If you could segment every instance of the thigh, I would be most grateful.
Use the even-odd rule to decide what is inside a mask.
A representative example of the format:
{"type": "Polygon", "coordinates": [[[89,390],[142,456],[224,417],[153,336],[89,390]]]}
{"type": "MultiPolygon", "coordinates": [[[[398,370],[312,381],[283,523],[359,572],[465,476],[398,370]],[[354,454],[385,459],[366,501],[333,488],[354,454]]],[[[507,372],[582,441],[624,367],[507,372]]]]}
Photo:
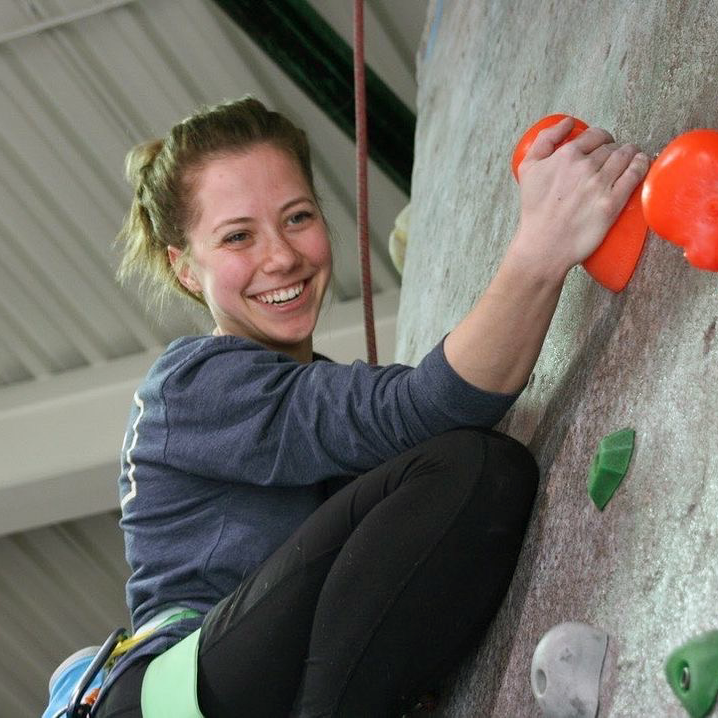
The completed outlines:
{"type": "Polygon", "coordinates": [[[537,466],[525,448],[510,438],[494,432],[463,430],[442,435],[426,446],[425,457],[413,467],[410,479],[377,507],[350,538],[328,576],[318,605],[304,684],[298,700],[296,715],[306,718],[320,716],[398,715],[402,706],[411,705],[421,691],[435,684],[475,643],[495,613],[509,583],[520,548],[537,483],[537,466]]]}
{"type": "Polygon", "coordinates": [[[440,455],[445,453],[446,439],[436,438],[405,452],[354,480],[331,497],[301,525],[297,531],[230,595],[209,612],[202,627],[199,650],[198,677],[200,705],[208,718],[230,715],[288,716],[302,678],[318,600],[327,576],[344,545],[369,513],[387,498],[421,474],[435,472],[440,455]]]}

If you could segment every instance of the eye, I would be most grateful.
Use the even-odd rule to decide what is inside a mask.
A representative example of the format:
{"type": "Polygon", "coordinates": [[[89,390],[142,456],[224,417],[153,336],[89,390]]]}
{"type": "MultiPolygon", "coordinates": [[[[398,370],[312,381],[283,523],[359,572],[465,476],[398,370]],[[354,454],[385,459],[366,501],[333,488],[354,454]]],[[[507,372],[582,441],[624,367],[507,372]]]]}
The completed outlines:
{"type": "Polygon", "coordinates": [[[223,242],[228,244],[239,243],[245,241],[249,238],[249,234],[246,232],[234,232],[224,238],[223,242]]]}
{"type": "Polygon", "coordinates": [[[314,214],[309,211],[305,210],[292,214],[288,219],[288,224],[293,225],[298,225],[312,218],[314,214]]]}

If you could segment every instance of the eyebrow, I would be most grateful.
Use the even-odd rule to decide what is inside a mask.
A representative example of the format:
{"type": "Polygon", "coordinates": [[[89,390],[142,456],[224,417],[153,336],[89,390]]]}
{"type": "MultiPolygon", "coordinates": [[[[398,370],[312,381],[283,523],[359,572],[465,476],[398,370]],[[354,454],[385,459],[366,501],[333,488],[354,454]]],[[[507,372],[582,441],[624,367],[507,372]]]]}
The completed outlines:
{"type": "MultiPolygon", "coordinates": [[[[216,234],[218,230],[227,225],[252,221],[252,217],[230,217],[217,224],[212,231],[212,234],[216,234]]],[[[309,197],[302,196],[291,200],[286,203],[280,208],[280,212],[283,212],[295,205],[307,202],[314,204],[314,201],[309,197]]]]}

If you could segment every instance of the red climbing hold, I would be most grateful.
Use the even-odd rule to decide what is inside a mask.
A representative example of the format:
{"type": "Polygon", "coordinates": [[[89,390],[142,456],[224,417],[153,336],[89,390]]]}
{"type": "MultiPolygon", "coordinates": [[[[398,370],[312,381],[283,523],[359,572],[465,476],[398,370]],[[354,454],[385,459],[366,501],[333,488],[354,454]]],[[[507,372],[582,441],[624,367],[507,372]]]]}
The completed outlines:
{"type": "Polygon", "coordinates": [[[718,271],[718,130],[708,129],[697,129],[678,136],[667,145],[654,162],[645,180],[642,195],[643,212],[650,228],[663,238],[684,248],[685,257],[690,264],[701,269],[718,271]]]}
{"type": "MultiPolygon", "coordinates": [[[[647,232],[647,225],[643,215],[640,198],[642,185],[639,184],[616,221],[597,250],[583,262],[584,269],[601,285],[615,293],[624,289],[634,272],[643,248],[647,232]]],[[[540,130],[556,124],[568,115],[562,114],[554,114],[545,117],[530,128],[519,141],[513,154],[511,164],[514,177],[518,180],[518,167],[540,130]]],[[[570,134],[559,146],[575,138],[588,127],[585,123],[574,117],[574,126],[570,134]]]]}

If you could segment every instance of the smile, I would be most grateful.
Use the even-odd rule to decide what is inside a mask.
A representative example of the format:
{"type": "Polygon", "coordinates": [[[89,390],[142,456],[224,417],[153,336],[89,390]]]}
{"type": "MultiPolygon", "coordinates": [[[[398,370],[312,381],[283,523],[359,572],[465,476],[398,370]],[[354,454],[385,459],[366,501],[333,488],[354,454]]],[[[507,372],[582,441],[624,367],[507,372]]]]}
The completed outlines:
{"type": "Polygon", "coordinates": [[[301,295],[305,286],[305,282],[301,281],[295,285],[288,287],[254,295],[254,298],[265,304],[280,304],[288,302],[301,295]]]}

